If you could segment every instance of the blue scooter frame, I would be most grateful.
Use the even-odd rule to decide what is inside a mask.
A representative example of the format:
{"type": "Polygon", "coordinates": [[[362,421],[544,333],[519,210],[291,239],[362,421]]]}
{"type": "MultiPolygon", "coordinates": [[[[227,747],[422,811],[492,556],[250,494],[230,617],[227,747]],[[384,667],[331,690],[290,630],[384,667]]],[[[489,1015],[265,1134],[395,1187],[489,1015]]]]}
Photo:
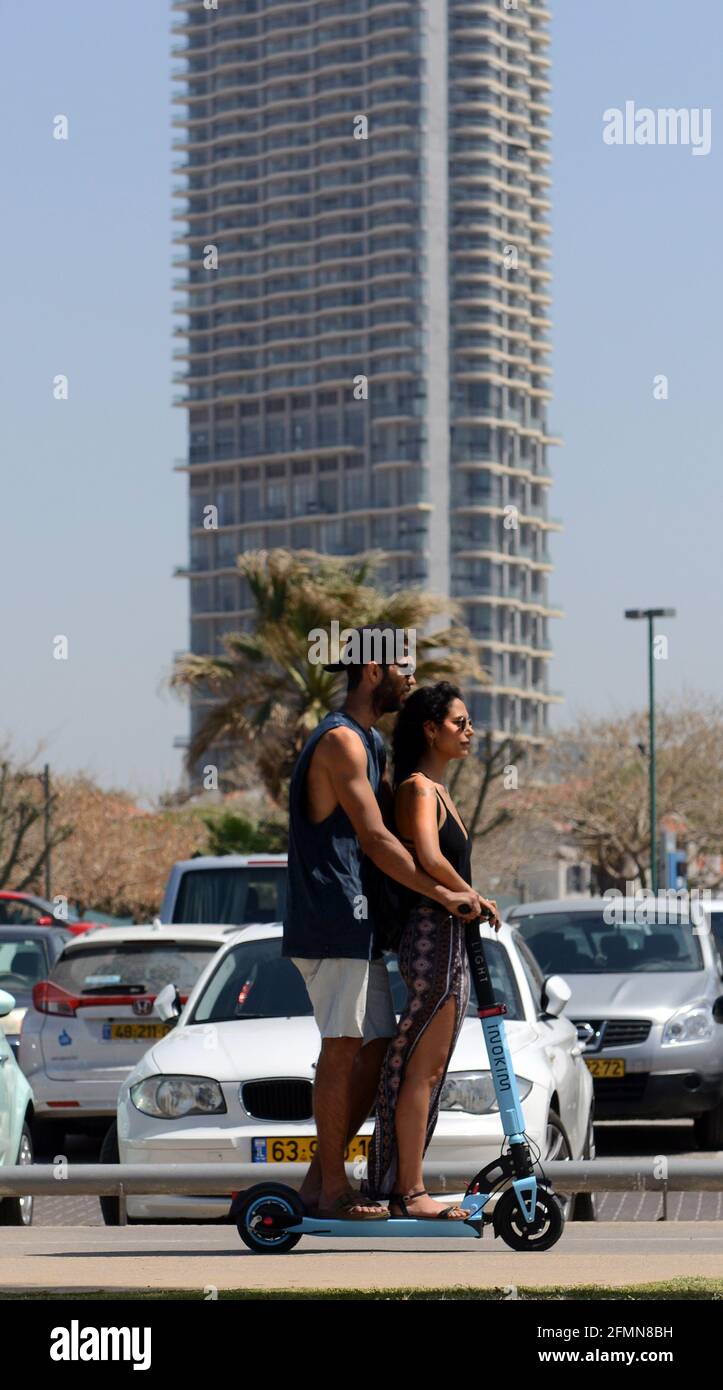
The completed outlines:
{"type": "Polygon", "coordinates": [[[379,1220],[329,1219],[306,1215],[296,1191],[282,1184],[264,1183],[234,1195],[231,1212],[243,1241],[254,1253],[287,1253],[304,1235],[367,1239],[411,1238],[480,1239],[485,1224],[492,1223],[496,1234],[515,1250],[544,1250],[556,1244],[565,1223],[560,1205],[547,1185],[538,1183],[524,1129],[524,1117],[504,1026],[505,1005],[495,1002],[484,946],[477,923],[465,925],[466,946],[501,1122],[509,1147],[472,1179],[462,1200],[469,1217],[457,1220],[385,1217],[379,1220]],[[492,1213],[485,1212],[493,1197],[497,1199],[492,1213]]]}

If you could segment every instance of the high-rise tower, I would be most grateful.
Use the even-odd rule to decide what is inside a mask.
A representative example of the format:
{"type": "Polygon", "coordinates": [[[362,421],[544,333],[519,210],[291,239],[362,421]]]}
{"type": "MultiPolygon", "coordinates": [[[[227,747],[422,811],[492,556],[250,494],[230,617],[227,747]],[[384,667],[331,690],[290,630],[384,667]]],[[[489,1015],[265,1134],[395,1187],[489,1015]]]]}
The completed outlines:
{"type": "Polygon", "coordinates": [[[457,597],[493,682],[472,697],[473,714],[486,728],[536,741],[546,733],[550,608],[547,497],[549,302],[548,11],[546,5],[462,0],[219,0],[217,9],[187,0],[176,4],[175,55],[181,63],[176,172],[184,175],[176,265],[184,271],[180,363],[189,417],[189,495],[191,610],[191,650],[208,654],[249,619],[248,595],[234,565],[238,552],[280,545],[343,554],[382,549],[388,586],[415,584],[457,597]],[[203,507],[218,507],[218,530],[203,529],[203,507]]]}

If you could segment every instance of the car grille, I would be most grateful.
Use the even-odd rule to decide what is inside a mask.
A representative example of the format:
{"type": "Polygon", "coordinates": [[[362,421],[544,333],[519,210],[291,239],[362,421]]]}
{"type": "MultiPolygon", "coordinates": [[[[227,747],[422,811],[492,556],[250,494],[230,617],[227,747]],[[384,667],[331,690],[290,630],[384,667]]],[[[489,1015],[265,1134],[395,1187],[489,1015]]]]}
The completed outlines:
{"type": "Polygon", "coordinates": [[[594,1095],[596,1103],[615,1102],[640,1102],[644,1095],[649,1075],[645,1073],[632,1073],[620,1078],[593,1078],[594,1095]]]}
{"type": "Polygon", "coordinates": [[[241,1097],[243,1105],[249,1115],[259,1119],[286,1121],[307,1120],[313,1117],[312,1096],[312,1082],[302,1079],[273,1079],[275,1080],[246,1082],[241,1089],[241,1097]]]}
{"type": "Polygon", "coordinates": [[[578,1022],[588,1022],[598,1033],[605,1021],[605,1029],[602,1050],[624,1047],[644,1043],[648,1038],[652,1024],[650,1020],[638,1019],[617,1019],[605,1020],[585,1019],[578,1022]]]}

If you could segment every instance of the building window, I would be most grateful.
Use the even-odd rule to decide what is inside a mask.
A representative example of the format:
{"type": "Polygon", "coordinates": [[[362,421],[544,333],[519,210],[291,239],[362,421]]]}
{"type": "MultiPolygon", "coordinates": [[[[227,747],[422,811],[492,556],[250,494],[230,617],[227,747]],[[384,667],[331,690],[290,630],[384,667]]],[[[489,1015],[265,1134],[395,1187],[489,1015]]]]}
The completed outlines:
{"type": "Polygon", "coordinates": [[[337,414],[321,413],[318,417],[318,442],[320,446],[329,446],[339,443],[339,423],[337,414]]]}
{"type": "Polygon", "coordinates": [[[293,486],[293,510],[295,514],[305,514],[315,503],[315,485],[313,479],[310,478],[294,481],[293,486]]]}
{"type": "Polygon", "coordinates": [[[237,496],[235,488],[231,486],[219,489],[217,493],[218,519],[220,526],[226,526],[235,524],[237,520],[237,496]]]}
{"type": "Polygon", "coordinates": [[[271,420],[266,422],[265,431],[265,451],[269,453],[281,452],[285,449],[286,441],[286,428],[284,420],[271,420]]]}

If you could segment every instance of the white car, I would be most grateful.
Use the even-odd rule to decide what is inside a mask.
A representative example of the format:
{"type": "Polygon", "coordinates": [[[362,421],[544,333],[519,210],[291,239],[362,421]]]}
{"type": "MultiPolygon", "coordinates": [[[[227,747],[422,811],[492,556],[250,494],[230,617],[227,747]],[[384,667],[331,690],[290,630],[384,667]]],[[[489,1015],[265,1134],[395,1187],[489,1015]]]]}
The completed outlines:
{"type": "MultiPolygon", "coordinates": [[[[29,1165],[33,1163],[33,1150],[30,1126],[33,1107],[33,1093],[15,1058],[15,1054],[0,1026],[0,1166],[29,1165]]],[[[32,1223],[33,1199],[31,1195],[0,1198],[0,1226],[28,1226],[32,1223]]],[[[7,1018],[16,1007],[15,996],[0,988],[0,1020],[7,1018]]]]}
{"type": "MultiPolygon", "coordinates": [[[[291,961],[281,956],[282,927],[278,924],[244,929],[236,932],[200,978],[171,1033],[152,1045],[123,1083],[118,1099],[117,1146],[109,1137],[104,1157],[113,1162],[152,1164],[222,1162],[253,1163],[258,1182],[278,1177],[298,1188],[315,1145],[311,1087],[321,1042],[302,978],[291,961]]],[[[592,1083],[573,1024],[557,1014],[568,991],[562,980],[549,981],[549,1009],[544,1010],[545,982],[529,950],[504,925],[498,936],[483,928],[496,997],[507,1004],[506,1028],[530,1139],[545,1159],[593,1157],[592,1083]]],[[[439,1121],[424,1164],[428,1180],[441,1179],[449,1162],[462,1162],[471,1177],[501,1152],[503,1136],[480,1023],[471,1004],[460,1034],[442,1096],[439,1121]]],[[[224,1219],[229,1213],[229,1196],[153,1195],[127,1197],[127,1217],[143,1221],[224,1219]]],[[[365,1156],[373,1126],[369,1120],[350,1147],[349,1159],[365,1156]]],[[[407,991],[393,961],[390,965],[396,1007],[401,1011],[407,991]]],[[[576,1197],[574,1215],[592,1220],[595,1210],[588,1193],[576,1197]]],[[[117,1221],[117,1199],[106,1198],[101,1202],[107,1223],[117,1221]]]]}
{"type": "Polygon", "coordinates": [[[32,1001],[23,1018],[18,1051],[18,1062],[31,1084],[35,1096],[33,1131],[36,1149],[61,1141],[64,1133],[73,1128],[107,1128],[115,1115],[119,1086],[152,1041],[163,1036],[168,1028],[155,1009],[155,998],[160,988],[172,981],[185,1001],[201,972],[228,937],[228,927],[202,925],[169,927],[158,924],[99,928],[70,940],[52,967],[48,977],[32,987],[32,1001]]]}

